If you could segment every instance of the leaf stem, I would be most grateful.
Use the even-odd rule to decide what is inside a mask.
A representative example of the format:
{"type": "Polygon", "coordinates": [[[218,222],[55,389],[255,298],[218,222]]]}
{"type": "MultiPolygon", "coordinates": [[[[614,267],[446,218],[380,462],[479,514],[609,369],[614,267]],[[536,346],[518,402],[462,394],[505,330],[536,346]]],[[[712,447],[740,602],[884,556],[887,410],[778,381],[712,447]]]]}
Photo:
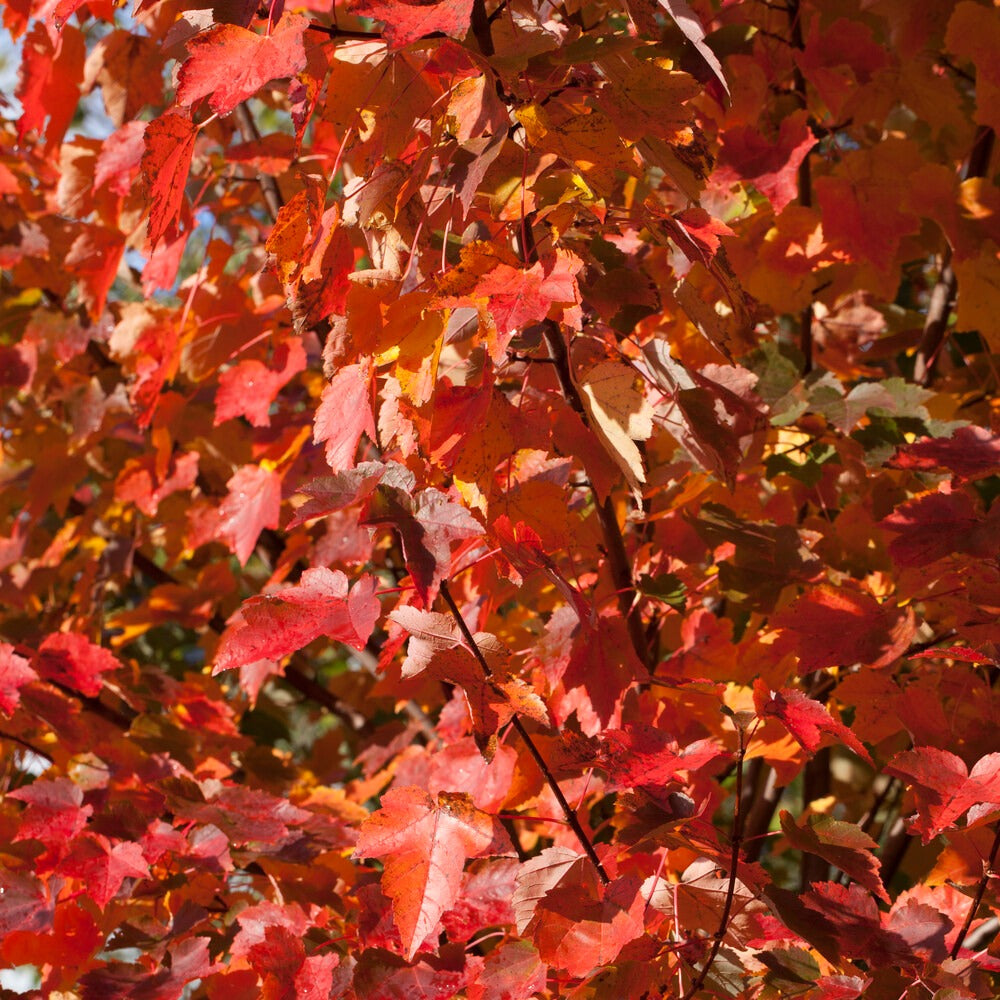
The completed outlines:
{"type": "MultiPolygon", "coordinates": [[[[606,885],[610,884],[610,879],[600,860],[590,839],[562,791],[547,763],[519,717],[515,712],[510,723],[519,735],[542,772],[546,782],[552,791],[569,825],[579,841],[587,856],[593,864],[602,883],[606,885]]],[[[452,595],[446,581],[441,581],[440,592],[459,628],[470,652],[475,657],[487,678],[492,677],[492,670],[479,648],[452,595]]]]}
{"type": "Polygon", "coordinates": [[[737,723],[738,749],[736,767],[736,782],[733,827],[731,846],[730,868],[726,896],[719,926],[715,933],[712,948],[700,971],[681,1000],[691,1000],[702,988],[709,972],[721,948],[731,915],[734,902],[741,847],[743,836],[743,812],[742,808],[744,763],[748,747],[744,729],[737,723]]]}
{"type": "Polygon", "coordinates": [[[1000,849],[1000,823],[998,823],[989,859],[986,863],[974,898],[967,913],[965,920],[952,948],[950,955],[951,959],[957,959],[963,943],[970,929],[972,922],[985,894],[989,880],[993,875],[993,867],[1000,849]]]}

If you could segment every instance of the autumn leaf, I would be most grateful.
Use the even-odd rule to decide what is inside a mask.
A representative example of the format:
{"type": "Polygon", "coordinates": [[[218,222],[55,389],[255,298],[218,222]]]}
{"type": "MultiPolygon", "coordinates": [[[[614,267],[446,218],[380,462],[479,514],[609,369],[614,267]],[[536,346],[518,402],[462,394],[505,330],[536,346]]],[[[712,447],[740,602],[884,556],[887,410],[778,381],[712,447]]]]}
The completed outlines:
{"type": "Polygon", "coordinates": [[[870,755],[859,739],[842,723],[834,719],[823,705],[795,689],[770,690],[764,681],[759,678],[754,681],[753,691],[756,710],[760,715],[777,717],[802,747],[811,755],[820,747],[821,734],[826,733],[835,736],[868,763],[872,763],[870,755]]]}
{"type": "Polygon", "coordinates": [[[119,893],[125,880],[130,878],[143,879],[149,876],[150,871],[138,844],[129,842],[112,843],[107,837],[97,834],[89,834],[76,841],[69,855],[60,865],[60,872],[84,882],[86,894],[102,909],[119,893]]]}
{"type": "Polygon", "coordinates": [[[349,592],[347,577],[341,572],[322,568],[311,568],[304,572],[300,583],[269,596],[257,596],[246,601],[224,632],[215,660],[213,674],[264,659],[277,660],[323,635],[362,650],[381,611],[375,595],[375,581],[370,577],[362,577],[349,592]]]}
{"type": "Polygon", "coordinates": [[[240,563],[244,566],[252,554],[261,532],[267,528],[277,528],[279,521],[281,494],[281,480],[274,470],[264,465],[250,465],[242,466],[227,482],[228,494],[219,507],[217,530],[220,537],[227,541],[240,563]]]}
{"type": "Polygon", "coordinates": [[[919,747],[895,755],[884,768],[885,772],[899,778],[912,786],[917,804],[917,813],[913,826],[926,844],[939,834],[953,826],[970,808],[969,822],[976,816],[1000,809],[1000,754],[989,754],[979,759],[970,771],[962,759],[950,751],[933,747],[919,747]]]}
{"type": "Polygon", "coordinates": [[[890,899],[880,878],[880,863],[872,852],[878,848],[878,844],[854,824],[837,820],[828,816],[811,816],[806,825],[797,824],[786,810],[782,810],[779,815],[782,829],[792,845],[798,849],[817,855],[835,866],[887,903],[890,899]]]}
{"type": "Polygon", "coordinates": [[[145,150],[142,156],[141,169],[149,194],[149,223],[148,236],[151,247],[155,249],[162,238],[172,240],[176,233],[176,224],[184,202],[185,187],[193,156],[197,129],[193,122],[183,114],[171,112],[154,119],[146,126],[143,136],[145,150]]]}
{"type": "Polygon", "coordinates": [[[870,595],[860,591],[823,584],[806,592],[775,618],[772,624],[785,630],[781,647],[794,649],[799,657],[799,673],[804,674],[830,666],[850,666],[858,661],[876,669],[889,665],[904,653],[914,633],[914,621],[911,609],[899,610],[879,603],[870,595]]]}
{"type": "Polygon", "coordinates": [[[429,35],[441,33],[460,40],[468,32],[474,0],[390,0],[353,0],[351,7],[353,13],[373,18],[384,23],[384,35],[391,48],[400,48],[429,35]]]}
{"type": "Polygon", "coordinates": [[[177,99],[181,105],[191,105],[207,95],[213,113],[225,115],[271,80],[295,75],[306,63],[303,36],[309,21],[300,15],[286,15],[270,34],[262,35],[233,24],[217,24],[187,42],[189,57],[181,66],[178,76],[177,99]]]}
{"type": "Polygon", "coordinates": [[[15,712],[20,700],[20,689],[26,684],[36,679],[37,675],[27,659],[15,653],[13,646],[7,643],[0,643],[0,710],[9,717],[15,712]]]}
{"type": "Polygon", "coordinates": [[[113,654],[89,641],[82,635],[71,633],[58,633],[46,637],[40,645],[35,662],[38,675],[44,679],[63,684],[86,695],[95,696],[99,694],[103,686],[101,675],[118,669],[122,666],[113,654]]]}
{"type": "Polygon", "coordinates": [[[357,858],[376,857],[383,859],[382,888],[392,901],[393,914],[402,938],[406,957],[411,959],[428,935],[433,932],[443,914],[452,907],[459,893],[463,868],[467,859],[511,854],[508,836],[497,820],[473,806],[470,798],[464,794],[439,793],[436,800],[418,787],[393,788],[382,797],[382,806],[362,825],[355,854],[357,858]]]}
{"type": "Polygon", "coordinates": [[[363,433],[372,441],[376,440],[375,424],[370,399],[371,367],[367,364],[356,364],[341,368],[323,390],[322,398],[314,419],[314,441],[324,443],[327,461],[334,474],[354,467],[358,444],[363,433]]]}
{"type": "Polygon", "coordinates": [[[633,492],[638,496],[646,479],[641,453],[634,442],[646,440],[652,433],[652,408],[643,391],[641,377],[632,369],[618,362],[600,362],[580,379],[580,394],[592,426],[610,455],[622,471],[633,492]]]}

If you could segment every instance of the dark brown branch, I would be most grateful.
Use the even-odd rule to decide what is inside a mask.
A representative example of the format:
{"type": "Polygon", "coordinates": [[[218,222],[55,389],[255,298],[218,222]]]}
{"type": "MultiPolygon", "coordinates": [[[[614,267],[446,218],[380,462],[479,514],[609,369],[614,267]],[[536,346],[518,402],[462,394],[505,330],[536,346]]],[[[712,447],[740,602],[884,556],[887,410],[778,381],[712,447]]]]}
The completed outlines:
{"type": "Polygon", "coordinates": [[[984,865],[983,873],[978,886],[976,894],[971,904],[962,927],[953,945],[950,956],[953,960],[957,958],[968,933],[976,913],[983,899],[990,878],[994,876],[993,867],[1000,849],[1000,824],[997,824],[996,832],[988,861],[984,865]]]}
{"type": "MultiPolygon", "coordinates": [[[[813,368],[813,335],[812,330],[814,315],[812,302],[801,311],[799,318],[799,346],[804,358],[804,374],[808,374],[813,368]]],[[[803,207],[810,207],[812,203],[812,191],[810,153],[807,154],[800,163],[797,174],[798,200],[803,207]]],[[[800,51],[804,49],[804,39],[802,31],[802,21],[799,0],[791,0],[786,9],[790,25],[791,44],[793,49],[800,51]]],[[[796,62],[793,74],[793,88],[803,108],[807,109],[807,89],[804,75],[796,62]]]]}
{"type": "Polygon", "coordinates": [[[735,800],[729,876],[724,906],[719,925],[714,935],[713,946],[701,969],[688,990],[684,995],[683,1000],[691,1000],[702,988],[710,970],[721,948],[728,926],[734,902],[743,835],[743,812],[742,808],[744,763],[747,750],[746,736],[744,730],[737,724],[736,729],[739,742],[737,755],[735,800]]]}
{"type": "MultiPolygon", "coordinates": [[[[278,184],[274,177],[264,173],[258,173],[258,178],[272,223],[276,222],[280,211],[284,203],[278,184]]],[[[244,142],[258,142],[261,137],[251,113],[245,102],[241,102],[235,108],[235,119],[244,142]]]]}
{"type": "Polygon", "coordinates": [[[745,814],[744,832],[745,853],[748,861],[758,860],[766,842],[765,836],[770,828],[774,813],[784,789],[778,786],[776,772],[772,767],[764,765],[761,758],[762,767],[755,777],[754,794],[749,809],[745,814]]]}
{"type": "MultiPolygon", "coordinates": [[[[549,787],[552,791],[569,825],[576,836],[587,856],[593,864],[602,883],[606,885],[610,883],[610,879],[599,858],[590,839],[579,820],[575,811],[568,802],[547,763],[517,714],[513,714],[511,724],[521,738],[540,769],[549,787]]],[[[460,630],[470,652],[476,659],[487,678],[492,677],[492,670],[479,648],[452,595],[446,581],[442,581],[440,590],[441,594],[460,630]]]]}
{"type": "MultiPolygon", "coordinates": [[[[929,385],[934,368],[946,338],[949,318],[955,302],[958,289],[956,276],[951,261],[952,251],[947,246],[942,256],[941,272],[931,294],[922,335],[915,358],[914,381],[923,386],[929,385]]],[[[987,126],[978,126],[970,155],[962,171],[962,180],[985,176],[988,169],[995,138],[994,130],[987,126]]]]}

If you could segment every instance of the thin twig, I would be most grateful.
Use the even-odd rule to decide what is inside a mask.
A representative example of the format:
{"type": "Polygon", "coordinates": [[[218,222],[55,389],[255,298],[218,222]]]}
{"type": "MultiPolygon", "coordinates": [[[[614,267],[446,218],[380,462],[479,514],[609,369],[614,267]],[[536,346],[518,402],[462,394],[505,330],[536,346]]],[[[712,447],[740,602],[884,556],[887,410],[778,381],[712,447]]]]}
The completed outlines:
{"type": "Polygon", "coordinates": [[[734,902],[743,833],[742,825],[743,813],[741,805],[743,796],[743,774],[747,745],[744,729],[737,724],[738,746],[734,813],[729,876],[726,896],[719,926],[714,935],[713,946],[699,973],[682,999],[691,1000],[702,988],[709,972],[720,950],[726,933],[734,902]]]}
{"type": "MultiPolygon", "coordinates": [[[[799,346],[804,358],[804,374],[808,374],[813,368],[813,337],[812,330],[814,315],[813,306],[811,302],[799,314],[799,346]]],[[[798,200],[801,206],[809,208],[812,204],[812,191],[810,153],[807,153],[800,163],[797,174],[798,200]]],[[[790,25],[791,41],[792,48],[801,52],[805,47],[802,29],[802,20],[799,0],[791,0],[786,9],[790,25]]],[[[803,108],[807,110],[807,91],[805,76],[796,61],[793,73],[793,88],[803,108]]]]}
{"type": "MultiPolygon", "coordinates": [[[[562,791],[547,763],[517,714],[512,715],[512,725],[525,744],[541,771],[549,787],[552,791],[567,821],[596,870],[602,883],[606,885],[610,883],[610,879],[599,858],[590,839],[562,791]]],[[[440,592],[462,634],[470,652],[476,659],[487,678],[492,677],[493,672],[478,646],[451,593],[446,580],[441,582],[440,592]]]]}
{"type": "Polygon", "coordinates": [[[950,956],[953,960],[957,958],[971,926],[972,922],[984,896],[989,879],[994,876],[993,867],[1000,849],[1000,823],[998,823],[989,859],[985,864],[982,876],[979,883],[976,894],[969,909],[962,927],[953,945],[950,956]]]}
{"type": "MultiPolygon", "coordinates": [[[[915,357],[914,382],[925,387],[930,383],[935,365],[945,341],[948,328],[948,321],[958,292],[956,275],[952,265],[952,251],[949,245],[942,255],[942,265],[938,280],[931,293],[922,336],[915,357]]],[[[992,128],[980,125],[977,130],[969,157],[962,171],[962,180],[986,176],[994,144],[995,134],[992,128]]]]}
{"type": "MultiPolygon", "coordinates": [[[[257,175],[272,223],[276,222],[280,211],[284,203],[277,181],[273,176],[261,172],[257,175]]],[[[259,142],[261,137],[251,113],[245,102],[241,102],[236,106],[235,113],[236,122],[244,142],[259,142]]]]}

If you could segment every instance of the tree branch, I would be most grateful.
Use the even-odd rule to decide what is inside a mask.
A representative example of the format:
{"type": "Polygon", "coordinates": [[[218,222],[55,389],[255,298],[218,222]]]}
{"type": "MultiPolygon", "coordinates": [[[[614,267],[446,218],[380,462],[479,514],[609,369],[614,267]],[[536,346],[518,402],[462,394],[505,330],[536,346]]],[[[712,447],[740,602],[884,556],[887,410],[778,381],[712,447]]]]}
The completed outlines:
{"type": "MultiPolygon", "coordinates": [[[[948,322],[957,294],[957,280],[952,264],[952,251],[949,245],[943,253],[941,272],[931,294],[922,335],[915,358],[914,381],[923,386],[927,386],[931,380],[934,368],[947,335],[948,322]]],[[[969,157],[962,171],[962,180],[985,176],[988,169],[995,138],[993,128],[979,125],[969,157]]]]}
{"type": "MultiPolygon", "coordinates": [[[[542,772],[546,782],[553,793],[569,825],[573,831],[587,856],[595,867],[602,883],[606,885],[610,883],[610,879],[599,858],[590,839],[562,791],[554,775],[518,715],[514,712],[511,722],[513,727],[521,738],[542,772]]],[[[460,630],[469,650],[476,659],[487,678],[492,678],[493,672],[478,646],[453,597],[446,581],[441,582],[440,592],[460,630]]]]}
{"type": "Polygon", "coordinates": [[[976,894],[970,906],[962,927],[953,945],[950,956],[953,960],[958,958],[963,943],[967,936],[976,913],[983,899],[990,878],[994,876],[993,869],[997,856],[1000,851],[1000,823],[998,823],[989,859],[984,865],[983,873],[978,886],[976,894]]]}
{"type": "Polygon", "coordinates": [[[734,814],[729,877],[724,905],[719,926],[714,935],[713,946],[699,973],[682,999],[691,1000],[702,988],[709,972],[721,948],[733,907],[743,833],[743,812],[742,808],[744,763],[747,750],[745,731],[737,724],[736,729],[739,741],[737,758],[734,814]]]}
{"type": "MultiPolygon", "coordinates": [[[[258,171],[257,178],[260,184],[272,223],[276,222],[280,211],[284,203],[277,181],[273,176],[258,171]]],[[[259,142],[261,137],[251,113],[245,102],[241,102],[237,105],[234,113],[236,122],[244,142],[259,142]]]]}

